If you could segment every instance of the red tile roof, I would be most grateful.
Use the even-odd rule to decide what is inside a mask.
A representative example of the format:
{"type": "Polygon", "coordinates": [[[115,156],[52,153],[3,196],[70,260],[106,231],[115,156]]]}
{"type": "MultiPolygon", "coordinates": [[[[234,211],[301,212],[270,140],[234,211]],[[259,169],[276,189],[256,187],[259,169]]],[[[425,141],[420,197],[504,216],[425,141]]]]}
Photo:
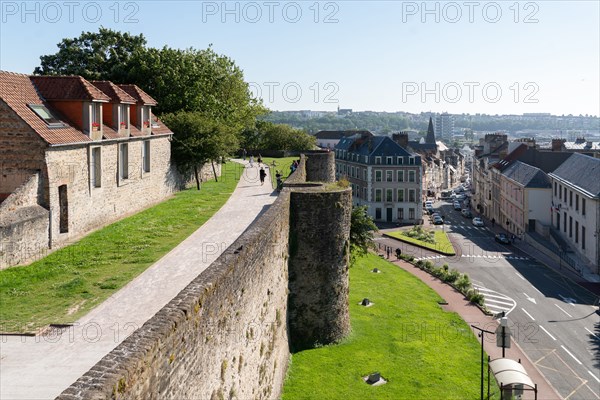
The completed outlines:
{"type": "MultiPolygon", "coordinates": [[[[67,124],[64,128],[54,128],[50,129],[46,123],[33,111],[27,106],[30,104],[47,105],[37,92],[28,75],[0,71],[0,97],[14,112],[49,144],[61,144],[91,141],[91,139],[81,131],[67,124]]],[[[59,115],[55,110],[51,111],[66,124],[66,119],[59,115]]]]}
{"type": "Polygon", "coordinates": [[[109,96],[112,102],[121,103],[132,104],[136,104],[138,101],[116,85],[109,81],[91,81],[91,83],[105,94],[109,96]]]}
{"type": "MultiPolygon", "coordinates": [[[[92,142],[91,138],[80,130],[70,125],[69,120],[63,115],[49,105],[46,100],[110,101],[111,97],[107,96],[103,91],[83,78],[75,76],[64,77],[48,76],[30,76],[22,74],[0,71],[0,98],[27,124],[45,141],[51,145],[92,142]],[[64,123],[64,127],[50,128],[28,105],[45,105],[60,121],[64,123]]],[[[113,98],[126,99],[130,102],[141,102],[148,105],[157,105],[156,101],[135,85],[115,85],[107,81],[107,86],[114,89],[113,98]],[[132,97],[126,89],[120,90],[121,86],[129,87],[136,95],[132,97]]],[[[153,135],[169,135],[173,133],[157,118],[158,128],[151,128],[153,135]]],[[[103,124],[102,132],[105,139],[114,139],[121,138],[116,131],[103,124]]],[[[146,135],[130,124],[130,132],[132,137],[141,137],[146,135]]]]}
{"type": "Polygon", "coordinates": [[[158,104],[153,98],[137,86],[132,84],[119,84],[118,86],[130,95],[137,100],[137,103],[145,105],[150,105],[154,106],[158,104]]]}
{"type": "Polygon", "coordinates": [[[31,76],[30,78],[33,83],[42,97],[47,100],[72,100],[95,101],[110,101],[110,97],[102,91],[80,76],[31,76]]]}
{"type": "Polygon", "coordinates": [[[162,121],[157,118],[156,119],[151,126],[152,135],[160,135],[173,134],[173,133],[162,121]],[[155,126],[158,125],[158,127],[155,126]]]}

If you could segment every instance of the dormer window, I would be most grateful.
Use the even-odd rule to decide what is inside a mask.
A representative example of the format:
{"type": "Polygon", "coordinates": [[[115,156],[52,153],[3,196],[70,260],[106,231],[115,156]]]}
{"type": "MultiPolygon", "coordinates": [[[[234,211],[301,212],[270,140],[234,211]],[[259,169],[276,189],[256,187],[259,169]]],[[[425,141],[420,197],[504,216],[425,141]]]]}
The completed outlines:
{"type": "Polygon", "coordinates": [[[152,116],[151,107],[149,106],[143,105],[145,106],[139,107],[139,117],[140,125],[142,129],[148,129],[151,127],[152,121],[152,116]]]}
{"type": "Polygon", "coordinates": [[[92,103],[91,105],[90,116],[90,123],[91,121],[92,130],[100,130],[102,122],[101,108],[101,104],[97,103],[92,103]]]}
{"type": "Polygon", "coordinates": [[[49,128],[62,128],[67,126],[49,111],[47,107],[43,105],[29,104],[30,109],[47,124],[49,128]]]}
{"type": "Polygon", "coordinates": [[[122,129],[128,129],[129,127],[129,105],[125,104],[119,104],[117,108],[118,110],[118,116],[119,128],[122,129]]]}

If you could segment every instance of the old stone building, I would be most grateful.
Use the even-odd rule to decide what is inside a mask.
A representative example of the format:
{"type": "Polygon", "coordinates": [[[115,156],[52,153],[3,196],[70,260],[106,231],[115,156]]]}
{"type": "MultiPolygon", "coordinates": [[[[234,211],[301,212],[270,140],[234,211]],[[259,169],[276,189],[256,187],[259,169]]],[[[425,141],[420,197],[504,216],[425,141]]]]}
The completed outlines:
{"type": "Polygon", "coordinates": [[[376,221],[395,222],[406,224],[420,223],[422,219],[422,167],[421,156],[410,152],[393,140],[386,136],[373,136],[369,131],[361,134],[341,139],[335,149],[336,171],[338,177],[345,176],[349,180],[353,195],[353,203],[357,205],[366,205],[368,214],[376,221]]]}
{"type": "Polygon", "coordinates": [[[109,82],[90,82],[80,77],[30,76],[0,71],[0,268],[26,262],[42,255],[50,249],[62,246],[102,226],[163,200],[179,187],[179,179],[171,165],[170,139],[172,131],[151,114],[156,103],[150,96],[134,85],[116,85],[109,82]]]}

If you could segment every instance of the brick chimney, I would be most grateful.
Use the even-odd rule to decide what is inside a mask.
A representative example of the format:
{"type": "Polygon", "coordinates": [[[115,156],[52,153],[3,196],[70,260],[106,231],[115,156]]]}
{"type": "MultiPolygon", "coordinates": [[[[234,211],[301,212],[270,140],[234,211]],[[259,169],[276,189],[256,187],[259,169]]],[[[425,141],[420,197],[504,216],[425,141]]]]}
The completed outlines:
{"type": "Polygon", "coordinates": [[[392,135],[392,139],[399,145],[403,148],[406,149],[408,146],[408,134],[406,133],[395,133],[392,135]]]}
{"type": "Polygon", "coordinates": [[[558,151],[558,152],[562,151],[562,147],[563,145],[566,141],[566,139],[552,139],[551,147],[552,151],[558,151]]]}

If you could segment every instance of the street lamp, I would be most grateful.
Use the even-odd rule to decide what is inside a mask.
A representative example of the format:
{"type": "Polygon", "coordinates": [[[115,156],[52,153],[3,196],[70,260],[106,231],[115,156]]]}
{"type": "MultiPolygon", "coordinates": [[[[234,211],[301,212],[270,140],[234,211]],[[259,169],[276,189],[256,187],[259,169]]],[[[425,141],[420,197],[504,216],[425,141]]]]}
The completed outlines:
{"type": "Polygon", "coordinates": [[[480,331],[479,337],[480,335],[481,339],[481,363],[480,386],[480,399],[483,400],[484,398],[484,334],[486,333],[491,334],[495,334],[495,332],[493,332],[477,327],[479,326],[471,325],[471,327],[480,331]]]}

